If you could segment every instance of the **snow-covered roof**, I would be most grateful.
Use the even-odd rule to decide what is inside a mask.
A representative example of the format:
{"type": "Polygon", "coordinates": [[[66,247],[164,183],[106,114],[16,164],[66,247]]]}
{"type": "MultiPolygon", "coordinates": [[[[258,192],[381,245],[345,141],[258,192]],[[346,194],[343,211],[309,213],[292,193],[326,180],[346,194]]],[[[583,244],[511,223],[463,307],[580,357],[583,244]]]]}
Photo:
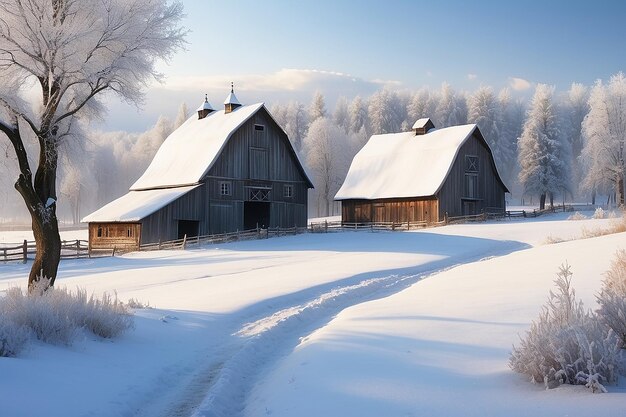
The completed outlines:
{"type": "Polygon", "coordinates": [[[139,190],[168,187],[190,185],[198,183],[210,169],[233,132],[264,106],[263,102],[239,107],[227,114],[224,110],[214,111],[201,120],[194,115],[168,136],[157,152],[154,158],[142,176],[131,186],[130,190],[139,190]]]}
{"type": "Polygon", "coordinates": [[[225,105],[228,104],[232,104],[241,105],[233,91],[231,91],[227,97],[223,104],[225,105]]]}
{"type": "Polygon", "coordinates": [[[183,187],[137,191],[131,191],[125,195],[113,201],[91,214],[81,220],[86,223],[93,222],[135,222],[141,220],[197,187],[197,185],[183,187]]]}
{"type": "Polygon", "coordinates": [[[475,124],[470,124],[439,129],[433,129],[423,135],[417,135],[413,132],[374,135],[354,158],[344,183],[336,195],[335,200],[397,198],[418,197],[435,195],[443,184],[461,146],[473,133],[477,128],[475,124]]]}
{"type": "Polygon", "coordinates": [[[416,121],[412,127],[412,129],[415,129],[424,128],[430,119],[431,118],[421,118],[416,121]]]}

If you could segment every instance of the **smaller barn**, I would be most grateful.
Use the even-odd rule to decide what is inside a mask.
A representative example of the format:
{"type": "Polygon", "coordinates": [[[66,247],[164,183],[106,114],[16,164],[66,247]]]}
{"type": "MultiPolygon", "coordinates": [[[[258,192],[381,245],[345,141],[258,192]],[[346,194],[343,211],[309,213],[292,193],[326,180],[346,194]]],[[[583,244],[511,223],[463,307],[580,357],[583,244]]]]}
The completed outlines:
{"type": "Polygon", "coordinates": [[[417,121],[410,132],[374,135],[358,153],[353,160],[346,178],[335,199],[342,202],[342,222],[347,223],[386,223],[425,222],[430,223],[442,221],[447,217],[476,214],[505,210],[505,193],[509,192],[498,172],[492,152],[477,126],[472,124],[436,129],[431,120],[426,118],[417,121]]]}

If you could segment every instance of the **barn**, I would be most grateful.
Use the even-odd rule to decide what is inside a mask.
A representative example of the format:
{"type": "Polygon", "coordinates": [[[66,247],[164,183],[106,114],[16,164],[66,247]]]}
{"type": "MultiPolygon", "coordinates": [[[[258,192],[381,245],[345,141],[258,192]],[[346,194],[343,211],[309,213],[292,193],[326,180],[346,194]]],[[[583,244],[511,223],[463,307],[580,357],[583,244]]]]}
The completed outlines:
{"type": "Polygon", "coordinates": [[[83,219],[89,226],[89,243],[91,249],[138,249],[140,245],[183,238],[258,228],[307,226],[307,191],[313,186],[286,134],[273,118],[263,103],[241,105],[232,89],[221,110],[214,110],[206,98],[195,114],[167,137],[144,173],[131,187],[127,194],[111,202],[83,219]]]}
{"type": "Polygon", "coordinates": [[[505,193],[509,192],[499,174],[491,151],[477,126],[472,124],[436,129],[429,118],[417,120],[411,132],[373,135],[353,160],[346,178],[335,199],[342,202],[342,222],[347,223],[386,223],[425,222],[430,223],[443,221],[446,217],[477,214],[484,212],[504,211],[505,207],[505,193]]]}

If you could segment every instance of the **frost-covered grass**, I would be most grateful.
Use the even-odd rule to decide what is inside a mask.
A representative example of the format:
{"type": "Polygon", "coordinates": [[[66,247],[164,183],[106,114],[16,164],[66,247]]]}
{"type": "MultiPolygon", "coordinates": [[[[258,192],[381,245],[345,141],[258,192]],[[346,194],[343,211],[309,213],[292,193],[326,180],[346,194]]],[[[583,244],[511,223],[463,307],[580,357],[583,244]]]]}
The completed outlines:
{"type": "Polygon", "coordinates": [[[620,339],[622,344],[622,347],[626,349],[626,251],[622,249],[617,252],[609,270],[608,269],[600,294],[597,296],[599,307],[597,314],[607,327],[611,328],[620,339]]]}
{"type": "Polygon", "coordinates": [[[132,317],[128,309],[116,297],[105,293],[100,297],[88,296],[86,290],[78,288],[74,291],[63,288],[50,288],[43,290],[47,284],[42,281],[30,293],[18,287],[9,288],[4,297],[0,298],[0,356],[15,356],[26,346],[30,336],[46,343],[70,345],[82,329],[103,338],[113,338],[130,329],[133,324],[132,317]]]}

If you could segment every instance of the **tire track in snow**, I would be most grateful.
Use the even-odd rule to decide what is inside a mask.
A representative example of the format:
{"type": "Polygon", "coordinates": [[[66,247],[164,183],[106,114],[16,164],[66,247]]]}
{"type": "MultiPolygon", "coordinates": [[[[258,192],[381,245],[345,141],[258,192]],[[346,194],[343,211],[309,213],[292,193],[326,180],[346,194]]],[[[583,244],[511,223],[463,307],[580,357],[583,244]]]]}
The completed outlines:
{"type": "Polygon", "coordinates": [[[256,380],[256,376],[260,373],[276,358],[288,352],[298,341],[329,321],[341,311],[351,306],[390,295],[399,291],[430,275],[442,271],[438,269],[414,275],[392,275],[364,280],[356,284],[338,287],[322,294],[308,302],[283,309],[253,322],[243,325],[233,336],[242,338],[242,345],[223,365],[219,376],[212,384],[204,400],[193,415],[195,417],[232,417],[241,415],[244,409],[247,396],[256,380]]]}
{"type": "Polygon", "coordinates": [[[289,353],[301,340],[329,322],[339,313],[349,307],[395,294],[423,279],[464,264],[485,260],[526,248],[518,242],[511,241],[479,254],[475,252],[455,259],[446,258],[427,265],[422,265],[407,269],[400,274],[392,274],[376,277],[372,273],[359,281],[357,277],[352,282],[330,288],[326,285],[309,294],[303,302],[301,297],[286,299],[282,307],[270,314],[263,313],[270,305],[266,304],[232,320],[219,330],[222,334],[228,334],[232,336],[226,344],[206,351],[207,355],[214,355],[204,362],[196,362],[196,368],[183,378],[171,382],[177,385],[171,394],[157,399],[156,403],[136,415],[136,417],[158,416],[169,417],[240,417],[245,408],[248,395],[258,379],[275,361],[289,353]]]}

